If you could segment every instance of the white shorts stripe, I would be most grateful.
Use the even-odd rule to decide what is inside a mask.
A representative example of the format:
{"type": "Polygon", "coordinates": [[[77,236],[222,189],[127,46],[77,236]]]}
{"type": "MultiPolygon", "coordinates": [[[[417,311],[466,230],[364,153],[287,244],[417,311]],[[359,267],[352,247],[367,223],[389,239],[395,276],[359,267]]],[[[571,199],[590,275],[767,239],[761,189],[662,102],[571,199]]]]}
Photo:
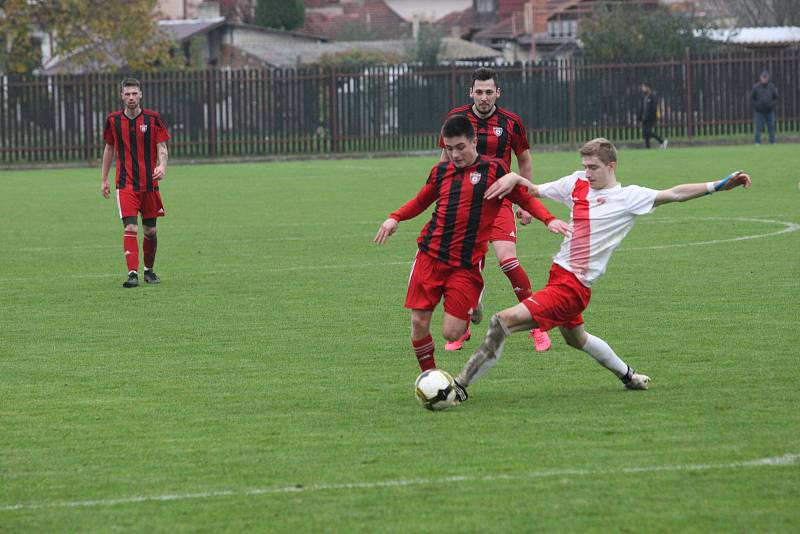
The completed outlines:
{"type": "Polygon", "coordinates": [[[119,215],[120,217],[121,220],[123,218],[122,213],[120,199],[120,190],[118,189],[116,189],[116,197],[119,215]]]}
{"type": "Polygon", "coordinates": [[[407,285],[407,292],[410,287],[410,282],[413,275],[414,270],[419,253],[419,249],[417,249],[417,251],[413,260],[409,274],[407,285]]]}

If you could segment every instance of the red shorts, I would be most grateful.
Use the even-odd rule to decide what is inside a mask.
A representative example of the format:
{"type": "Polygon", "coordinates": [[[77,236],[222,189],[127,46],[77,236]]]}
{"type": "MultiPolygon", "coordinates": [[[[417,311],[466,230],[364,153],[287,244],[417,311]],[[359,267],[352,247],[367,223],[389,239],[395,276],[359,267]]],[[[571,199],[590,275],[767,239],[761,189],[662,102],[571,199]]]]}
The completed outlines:
{"type": "Polygon", "coordinates": [[[513,205],[509,200],[504,200],[493,223],[490,235],[490,242],[499,241],[507,241],[516,242],[516,235],[517,229],[513,205]]]}
{"type": "Polygon", "coordinates": [[[136,217],[141,212],[142,219],[148,219],[165,216],[165,212],[159,191],[139,191],[123,190],[117,189],[117,201],[119,209],[120,218],[131,217],[136,217]]]}
{"type": "Polygon", "coordinates": [[[446,313],[463,320],[469,320],[474,309],[478,305],[483,288],[483,280],[479,266],[468,267],[454,267],[436,259],[419,250],[412,266],[405,303],[405,307],[410,309],[433,310],[444,295],[444,309],[446,313]]]}
{"type": "Polygon", "coordinates": [[[545,331],[557,326],[572,329],[584,323],[581,313],[588,305],[591,295],[591,289],[583,285],[574,275],[557,264],[553,264],[550,270],[550,275],[546,286],[522,302],[529,311],[541,330],[545,331]]]}

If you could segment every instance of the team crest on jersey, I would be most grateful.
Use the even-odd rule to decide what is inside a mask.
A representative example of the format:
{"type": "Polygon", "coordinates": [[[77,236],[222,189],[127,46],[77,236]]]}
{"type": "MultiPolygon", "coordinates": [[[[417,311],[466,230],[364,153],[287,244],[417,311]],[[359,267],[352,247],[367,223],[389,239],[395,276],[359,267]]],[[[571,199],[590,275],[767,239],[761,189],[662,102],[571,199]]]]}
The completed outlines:
{"type": "Polygon", "coordinates": [[[147,129],[148,129],[148,125],[145,123],[144,123],[140,125],[140,130],[142,133],[146,133],[147,129]]]}
{"type": "Polygon", "coordinates": [[[495,136],[499,137],[503,135],[503,131],[504,131],[502,127],[494,127],[493,129],[495,136]]]}
{"type": "Polygon", "coordinates": [[[470,176],[470,180],[471,184],[475,185],[479,183],[481,180],[482,176],[480,172],[472,172],[470,176]]]}

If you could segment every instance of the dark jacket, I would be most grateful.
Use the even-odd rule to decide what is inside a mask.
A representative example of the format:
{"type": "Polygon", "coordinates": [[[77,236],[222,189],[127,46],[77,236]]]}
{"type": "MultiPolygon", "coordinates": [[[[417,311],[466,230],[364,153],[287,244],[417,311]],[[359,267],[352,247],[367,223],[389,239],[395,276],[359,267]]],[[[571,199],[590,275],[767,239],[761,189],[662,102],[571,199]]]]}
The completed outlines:
{"type": "Polygon", "coordinates": [[[751,98],[754,111],[761,113],[768,113],[774,110],[778,97],[777,89],[773,83],[769,82],[766,85],[759,82],[754,85],[752,89],[751,98]]]}
{"type": "Polygon", "coordinates": [[[644,123],[655,123],[657,119],[657,97],[655,92],[651,92],[650,96],[642,93],[639,112],[639,120],[644,123]]]}

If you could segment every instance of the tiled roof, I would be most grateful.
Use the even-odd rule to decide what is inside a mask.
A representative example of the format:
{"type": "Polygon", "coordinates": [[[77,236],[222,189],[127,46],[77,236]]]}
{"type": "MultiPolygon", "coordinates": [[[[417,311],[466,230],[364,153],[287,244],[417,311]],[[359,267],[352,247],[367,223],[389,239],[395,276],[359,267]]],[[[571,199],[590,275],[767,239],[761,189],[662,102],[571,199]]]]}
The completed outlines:
{"type": "Polygon", "coordinates": [[[391,37],[400,35],[404,29],[405,21],[400,15],[395,12],[382,0],[363,0],[363,2],[350,2],[341,4],[339,10],[332,11],[323,9],[317,10],[307,9],[303,29],[305,33],[333,39],[339,37],[354,25],[367,29],[372,32],[391,37]]]}

